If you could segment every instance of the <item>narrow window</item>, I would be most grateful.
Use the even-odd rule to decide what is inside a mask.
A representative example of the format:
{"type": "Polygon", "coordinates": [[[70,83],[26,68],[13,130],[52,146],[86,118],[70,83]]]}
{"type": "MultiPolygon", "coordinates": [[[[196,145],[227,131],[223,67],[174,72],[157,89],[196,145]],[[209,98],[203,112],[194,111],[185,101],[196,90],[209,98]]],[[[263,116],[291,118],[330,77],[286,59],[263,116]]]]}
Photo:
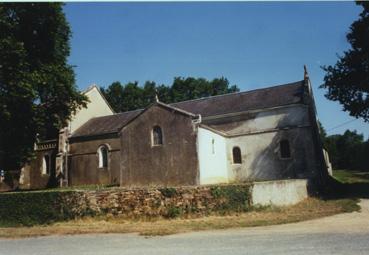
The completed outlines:
{"type": "Polygon", "coordinates": [[[50,173],[50,159],[49,155],[45,155],[43,158],[42,167],[42,174],[46,174],[49,175],[50,173]]]}
{"type": "Polygon", "coordinates": [[[239,147],[233,147],[232,153],[233,155],[233,163],[236,164],[242,164],[242,162],[241,151],[239,147]]]}
{"type": "Polygon", "coordinates": [[[101,146],[98,150],[99,167],[100,168],[107,168],[108,166],[108,148],[105,146],[101,146]]]}
{"type": "Polygon", "coordinates": [[[162,129],[158,126],[154,126],[152,132],[152,145],[162,145],[163,143],[162,129]]]}
{"type": "Polygon", "coordinates": [[[280,155],[282,159],[290,158],[291,156],[289,141],[287,140],[284,140],[280,141],[280,155]]]}
{"type": "Polygon", "coordinates": [[[212,154],[215,154],[215,141],[216,140],[212,139],[212,154]]]}

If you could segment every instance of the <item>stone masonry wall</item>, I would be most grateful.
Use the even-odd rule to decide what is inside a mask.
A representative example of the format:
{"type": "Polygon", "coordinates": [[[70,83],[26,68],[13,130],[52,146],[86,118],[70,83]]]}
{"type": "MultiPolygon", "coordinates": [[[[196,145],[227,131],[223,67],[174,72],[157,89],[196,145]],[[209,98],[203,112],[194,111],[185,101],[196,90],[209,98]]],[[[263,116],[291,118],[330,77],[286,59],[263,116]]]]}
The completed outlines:
{"type": "Polygon", "coordinates": [[[307,180],[283,180],[258,183],[253,183],[218,185],[175,187],[138,188],[134,189],[122,188],[109,188],[90,190],[80,190],[76,189],[12,192],[0,193],[0,226],[11,226],[44,224],[78,218],[85,216],[106,215],[119,216],[131,218],[150,217],[160,217],[173,218],[178,216],[195,215],[201,216],[213,213],[242,212],[250,210],[252,205],[287,205],[299,202],[307,197],[307,180]]]}
{"type": "Polygon", "coordinates": [[[76,191],[72,193],[66,193],[59,201],[60,211],[77,217],[87,215],[100,215],[105,214],[118,215],[130,217],[139,217],[143,216],[154,217],[166,217],[170,218],[182,215],[192,214],[205,215],[214,212],[237,211],[245,211],[250,208],[251,198],[250,199],[251,184],[240,184],[238,185],[196,186],[169,188],[135,189],[125,189],[119,188],[88,191],[76,191]]]}

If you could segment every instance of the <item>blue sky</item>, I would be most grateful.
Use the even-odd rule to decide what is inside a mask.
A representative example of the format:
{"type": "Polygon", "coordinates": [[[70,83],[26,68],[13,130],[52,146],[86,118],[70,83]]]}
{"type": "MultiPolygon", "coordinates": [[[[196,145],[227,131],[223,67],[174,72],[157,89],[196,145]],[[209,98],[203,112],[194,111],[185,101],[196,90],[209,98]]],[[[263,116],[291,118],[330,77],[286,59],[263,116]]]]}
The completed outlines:
{"type": "Polygon", "coordinates": [[[336,63],[336,54],[340,54],[350,46],[346,41],[345,36],[351,23],[358,18],[361,8],[352,2],[285,2],[273,3],[269,2],[197,3],[129,3],[66,3],[65,12],[72,28],[73,36],[71,43],[72,50],[69,62],[75,66],[77,84],[80,89],[84,89],[93,83],[106,87],[115,81],[127,82],[152,80],[158,83],[170,84],[175,76],[183,76],[204,77],[209,79],[224,76],[233,84],[237,84],[242,91],[291,82],[303,79],[303,64],[307,65],[314,90],[319,118],[330,134],[341,133],[348,129],[355,129],[360,133],[364,133],[367,139],[369,135],[369,125],[361,120],[355,120],[346,113],[338,103],[325,99],[324,90],[318,88],[323,81],[324,73],[319,66],[336,63]],[[354,120],[340,128],[333,127],[354,120]]]}

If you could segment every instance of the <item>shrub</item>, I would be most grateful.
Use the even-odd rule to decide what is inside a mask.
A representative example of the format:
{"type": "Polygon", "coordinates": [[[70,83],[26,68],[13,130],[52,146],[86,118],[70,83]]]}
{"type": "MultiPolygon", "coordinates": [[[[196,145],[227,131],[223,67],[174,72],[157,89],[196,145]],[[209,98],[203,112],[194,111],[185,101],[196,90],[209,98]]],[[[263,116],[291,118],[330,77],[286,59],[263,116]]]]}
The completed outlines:
{"type": "Polygon", "coordinates": [[[182,210],[179,208],[174,206],[170,206],[167,210],[167,212],[165,216],[167,218],[175,218],[181,215],[182,214],[182,210]]]}
{"type": "Polygon", "coordinates": [[[226,185],[222,186],[215,186],[211,187],[211,193],[213,197],[219,199],[224,199],[223,203],[218,203],[215,209],[222,211],[229,211],[227,210],[236,211],[245,211],[249,210],[251,201],[250,185],[226,185]]]}
{"type": "Polygon", "coordinates": [[[177,196],[177,190],[175,188],[171,187],[165,187],[167,188],[163,188],[159,189],[163,196],[169,198],[171,198],[175,196],[176,194],[177,196]]]}
{"type": "Polygon", "coordinates": [[[16,226],[20,225],[29,226],[37,224],[47,224],[52,222],[70,219],[76,217],[72,207],[64,203],[59,203],[65,196],[72,200],[78,194],[73,191],[66,191],[62,192],[58,191],[42,191],[40,192],[18,192],[0,194],[0,226],[16,226]]]}

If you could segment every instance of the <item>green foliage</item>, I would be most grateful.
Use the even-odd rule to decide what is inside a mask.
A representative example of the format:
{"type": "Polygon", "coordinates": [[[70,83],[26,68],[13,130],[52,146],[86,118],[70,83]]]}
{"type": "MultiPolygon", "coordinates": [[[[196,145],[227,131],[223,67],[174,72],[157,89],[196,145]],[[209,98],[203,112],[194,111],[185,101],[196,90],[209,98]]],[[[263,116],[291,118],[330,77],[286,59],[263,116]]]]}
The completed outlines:
{"type": "Polygon", "coordinates": [[[72,200],[74,193],[73,191],[66,191],[62,192],[58,191],[47,191],[43,192],[30,192],[8,193],[0,194],[0,226],[15,226],[20,225],[29,226],[39,224],[45,224],[74,218],[77,215],[72,211],[70,206],[66,206],[64,203],[60,203],[64,196],[69,196],[72,200]]]}
{"type": "Polygon", "coordinates": [[[322,67],[326,74],[324,78],[324,83],[321,87],[328,90],[325,96],[330,100],[337,101],[343,105],[344,111],[348,111],[350,115],[359,118],[363,118],[367,123],[369,120],[369,2],[357,2],[357,4],[362,6],[363,10],[360,14],[360,18],[352,24],[346,37],[348,42],[351,44],[351,48],[344,52],[343,56],[340,56],[339,59],[334,66],[324,66],[322,67]]]}
{"type": "Polygon", "coordinates": [[[167,218],[174,218],[179,217],[182,213],[182,209],[174,206],[170,206],[167,210],[167,212],[165,216],[167,218]]]}
{"type": "Polygon", "coordinates": [[[177,195],[177,190],[175,188],[171,187],[168,187],[164,188],[160,188],[159,190],[162,194],[164,197],[171,198],[177,195]]]}
{"type": "Polygon", "coordinates": [[[158,85],[154,82],[150,81],[146,81],[143,87],[138,85],[138,82],[131,82],[123,85],[119,82],[112,83],[107,89],[101,88],[101,90],[109,103],[116,112],[121,112],[143,108],[144,108],[154,102],[157,93],[159,100],[165,103],[170,103],[218,95],[240,91],[236,85],[230,86],[228,80],[223,77],[214,79],[210,81],[203,78],[195,78],[191,77],[185,78],[179,77],[175,77],[172,86],[158,85]]]}
{"type": "MultiPolygon", "coordinates": [[[[333,172],[333,176],[339,181],[342,183],[350,184],[357,183],[355,184],[362,183],[368,183],[369,185],[369,173],[367,172],[356,171],[338,170],[334,170],[333,172]]],[[[369,193],[369,190],[366,191],[369,193]]]]}
{"type": "Polygon", "coordinates": [[[62,9],[62,3],[0,3],[0,125],[0,169],[18,169],[32,154],[37,133],[41,139],[55,138],[60,127],[64,126],[71,115],[81,106],[85,105],[86,97],[80,94],[76,89],[73,68],[66,62],[70,52],[69,41],[71,32],[62,9]]]}
{"type": "Polygon", "coordinates": [[[217,186],[211,187],[211,192],[212,196],[218,199],[224,199],[224,203],[220,203],[215,210],[226,211],[230,210],[232,211],[236,211],[240,212],[249,210],[251,201],[250,186],[248,185],[226,185],[222,186],[217,186]]]}
{"type": "Polygon", "coordinates": [[[334,169],[341,169],[356,170],[369,171],[369,139],[365,142],[363,135],[359,134],[355,131],[346,130],[343,135],[332,135],[325,138],[323,142],[325,147],[329,154],[330,160],[332,164],[334,169]]]}

